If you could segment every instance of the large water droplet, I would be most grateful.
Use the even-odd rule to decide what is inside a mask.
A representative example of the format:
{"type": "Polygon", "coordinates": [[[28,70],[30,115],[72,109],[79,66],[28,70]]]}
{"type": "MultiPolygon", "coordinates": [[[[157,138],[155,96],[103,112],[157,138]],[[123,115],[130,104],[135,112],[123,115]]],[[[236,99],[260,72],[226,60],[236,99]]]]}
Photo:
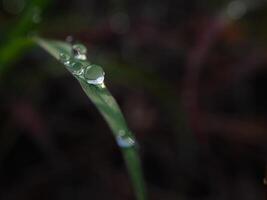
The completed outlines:
{"type": "Polygon", "coordinates": [[[134,138],[131,137],[126,135],[125,132],[126,131],[121,130],[116,138],[117,143],[120,147],[124,148],[128,148],[133,147],[136,143],[134,139],[134,138]]]}
{"type": "Polygon", "coordinates": [[[85,80],[90,84],[98,85],[103,83],[104,81],[104,76],[105,74],[102,68],[102,67],[92,64],[94,65],[90,65],[85,68],[84,75],[85,80]]]}
{"type": "Polygon", "coordinates": [[[60,61],[60,62],[64,63],[63,64],[68,66],[70,63],[70,58],[71,58],[69,54],[64,53],[60,53],[60,59],[59,57],[60,61]]]}
{"type": "Polygon", "coordinates": [[[75,58],[81,60],[85,60],[87,59],[86,55],[87,51],[87,49],[84,45],[80,44],[74,44],[72,47],[73,54],[75,58]]]}

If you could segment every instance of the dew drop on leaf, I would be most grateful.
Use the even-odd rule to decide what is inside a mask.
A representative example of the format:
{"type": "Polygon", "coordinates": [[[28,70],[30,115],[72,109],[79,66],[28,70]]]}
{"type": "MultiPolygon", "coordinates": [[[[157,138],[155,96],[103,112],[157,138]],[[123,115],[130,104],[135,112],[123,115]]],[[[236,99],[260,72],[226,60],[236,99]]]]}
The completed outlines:
{"type": "Polygon", "coordinates": [[[75,75],[79,76],[80,78],[84,78],[84,67],[83,63],[75,61],[74,61],[71,63],[70,64],[69,68],[71,72],[75,75]]]}
{"type": "Polygon", "coordinates": [[[60,62],[64,63],[63,64],[68,66],[70,63],[70,58],[71,58],[68,54],[64,53],[60,53],[60,59],[59,57],[60,62]]]}
{"type": "Polygon", "coordinates": [[[94,65],[90,65],[86,67],[84,73],[84,77],[87,82],[87,83],[97,85],[102,84],[104,81],[104,76],[105,74],[102,68],[102,67],[92,64],[94,65]]]}
{"type": "Polygon", "coordinates": [[[135,142],[134,138],[131,137],[126,135],[125,132],[126,131],[121,130],[116,138],[116,139],[118,146],[120,146],[122,148],[129,148],[135,145],[136,142],[135,142]]]}
{"type": "Polygon", "coordinates": [[[82,44],[74,44],[72,47],[73,54],[75,58],[81,60],[85,60],[87,59],[86,55],[87,51],[87,48],[82,44]]]}

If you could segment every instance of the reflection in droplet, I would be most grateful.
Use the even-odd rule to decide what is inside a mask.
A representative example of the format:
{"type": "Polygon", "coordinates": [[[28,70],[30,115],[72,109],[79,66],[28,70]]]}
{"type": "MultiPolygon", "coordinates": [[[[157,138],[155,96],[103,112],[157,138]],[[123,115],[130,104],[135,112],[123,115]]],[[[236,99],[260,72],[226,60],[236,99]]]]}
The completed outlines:
{"type": "Polygon", "coordinates": [[[86,67],[84,73],[84,77],[87,82],[87,83],[97,85],[102,84],[104,81],[104,76],[105,74],[102,68],[102,67],[92,64],[94,65],[90,65],[86,67]]]}
{"type": "Polygon", "coordinates": [[[136,142],[135,141],[132,137],[126,135],[125,131],[121,130],[120,129],[118,136],[117,135],[116,139],[118,146],[119,146],[123,148],[129,148],[134,146],[136,142]]]}
{"type": "Polygon", "coordinates": [[[81,60],[85,60],[87,59],[86,55],[87,51],[87,49],[84,45],[80,44],[74,44],[72,47],[73,54],[75,58],[81,60]]]}

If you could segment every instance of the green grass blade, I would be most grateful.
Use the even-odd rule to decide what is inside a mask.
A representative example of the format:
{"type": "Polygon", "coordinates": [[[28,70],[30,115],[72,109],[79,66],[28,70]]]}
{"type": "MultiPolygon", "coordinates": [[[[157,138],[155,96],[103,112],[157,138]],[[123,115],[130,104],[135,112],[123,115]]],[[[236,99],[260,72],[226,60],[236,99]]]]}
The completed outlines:
{"type": "MultiPolygon", "coordinates": [[[[120,140],[123,132],[123,139],[131,139],[131,141],[135,141],[134,136],[128,128],[126,122],[122,113],[117,103],[104,84],[100,84],[94,85],[89,83],[80,77],[74,76],[79,82],[82,88],[87,95],[95,105],[106,121],[110,128],[120,147],[128,169],[136,196],[138,200],[147,200],[145,186],[142,173],[141,164],[136,145],[130,145],[126,146],[121,144],[119,138],[120,140]]],[[[64,42],[47,40],[36,38],[33,40],[50,54],[58,60],[60,60],[60,56],[62,53],[67,54],[72,58],[72,49],[70,44],[64,42]]]]}

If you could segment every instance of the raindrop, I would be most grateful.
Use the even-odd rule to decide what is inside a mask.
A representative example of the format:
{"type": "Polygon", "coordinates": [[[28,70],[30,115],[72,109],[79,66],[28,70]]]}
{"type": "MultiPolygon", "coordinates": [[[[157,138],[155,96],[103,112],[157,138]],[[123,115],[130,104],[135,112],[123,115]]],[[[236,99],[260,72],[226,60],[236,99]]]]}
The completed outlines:
{"type": "Polygon", "coordinates": [[[134,146],[136,142],[135,141],[132,137],[128,136],[126,136],[125,131],[121,130],[116,138],[117,143],[120,147],[125,148],[129,148],[134,146]]]}
{"type": "Polygon", "coordinates": [[[70,64],[69,68],[71,72],[75,75],[79,76],[80,78],[84,78],[84,65],[80,62],[74,61],[74,62],[70,64]]]}
{"type": "Polygon", "coordinates": [[[74,44],[72,47],[73,54],[75,58],[81,60],[85,60],[87,59],[86,55],[87,51],[87,49],[84,45],[80,44],[74,44]]]}
{"type": "Polygon", "coordinates": [[[104,77],[105,73],[102,68],[102,67],[92,64],[94,65],[90,65],[86,67],[84,73],[84,77],[87,82],[87,83],[96,85],[103,84],[104,80],[104,77]]]}
{"type": "Polygon", "coordinates": [[[70,56],[68,54],[64,53],[60,53],[60,58],[59,59],[63,64],[68,66],[70,63],[70,56]]]}

